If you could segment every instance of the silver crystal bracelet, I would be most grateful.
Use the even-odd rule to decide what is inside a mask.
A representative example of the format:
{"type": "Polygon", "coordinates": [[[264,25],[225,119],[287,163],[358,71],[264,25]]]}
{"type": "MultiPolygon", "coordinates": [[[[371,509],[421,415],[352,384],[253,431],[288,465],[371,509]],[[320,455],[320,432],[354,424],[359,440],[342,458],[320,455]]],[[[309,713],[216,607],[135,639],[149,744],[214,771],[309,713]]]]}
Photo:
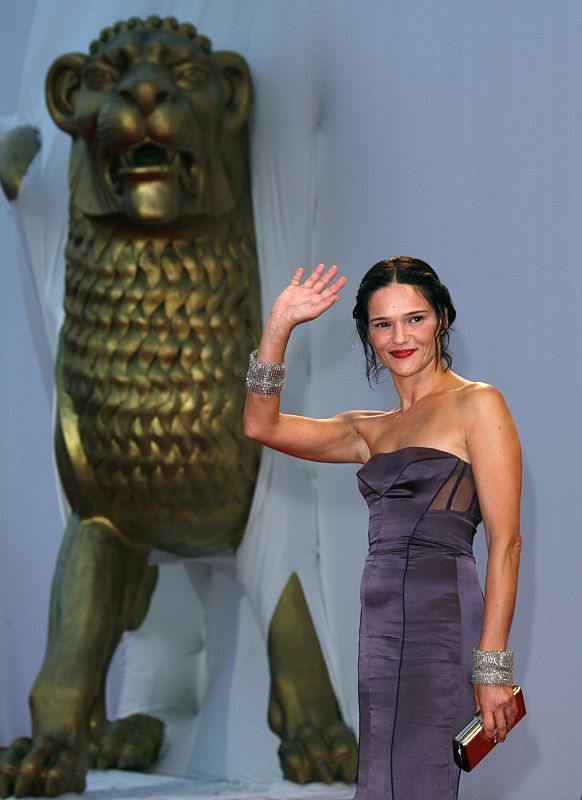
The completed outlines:
{"type": "Polygon", "coordinates": [[[257,358],[258,349],[249,354],[249,365],[246,377],[246,385],[248,390],[256,394],[264,396],[268,396],[280,393],[285,386],[286,372],[286,366],[284,362],[274,364],[260,361],[257,358]]]}
{"type": "Polygon", "coordinates": [[[497,686],[512,686],[514,683],[513,675],[514,663],[513,650],[494,651],[482,650],[473,647],[473,667],[471,680],[473,684],[483,684],[497,686]]]}

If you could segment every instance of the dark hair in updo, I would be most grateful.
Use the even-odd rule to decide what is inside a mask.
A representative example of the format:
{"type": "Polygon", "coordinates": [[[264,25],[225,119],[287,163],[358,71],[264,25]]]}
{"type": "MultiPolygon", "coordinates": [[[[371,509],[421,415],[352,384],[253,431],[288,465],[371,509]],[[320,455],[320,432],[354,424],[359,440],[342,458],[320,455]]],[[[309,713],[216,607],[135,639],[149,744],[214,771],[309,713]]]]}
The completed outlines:
{"type": "Polygon", "coordinates": [[[448,350],[449,340],[449,330],[457,315],[447,287],[441,282],[436,273],[429,264],[419,259],[405,256],[400,256],[376,262],[364,276],[360,284],[353,313],[359,337],[362,343],[366,360],[366,375],[369,382],[372,375],[377,380],[383,367],[378,361],[369,336],[368,304],[371,296],[378,290],[394,284],[412,285],[419,290],[430,304],[437,317],[437,327],[435,333],[436,352],[435,359],[435,368],[441,360],[449,370],[453,360],[448,350]]]}

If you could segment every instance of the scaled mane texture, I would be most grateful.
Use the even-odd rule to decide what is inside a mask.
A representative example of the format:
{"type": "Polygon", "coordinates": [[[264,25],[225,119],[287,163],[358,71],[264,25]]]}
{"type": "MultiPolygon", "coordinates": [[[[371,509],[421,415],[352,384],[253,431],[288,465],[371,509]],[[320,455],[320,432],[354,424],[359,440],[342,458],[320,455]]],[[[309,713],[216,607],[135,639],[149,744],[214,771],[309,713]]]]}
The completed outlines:
{"type": "Polygon", "coordinates": [[[253,284],[254,242],[251,230],[230,225],[229,235],[221,241],[165,241],[118,236],[113,229],[78,217],[72,223],[67,253],[66,317],[62,332],[65,387],[75,406],[81,439],[95,478],[108,497],[123,496],[169,506],[175,505],[177,485],[190,504],[202,493],[216,494],[229,483],[229,470],[249,471],[248,479],[252,484],[255,464],[240,457],[246,442],[239,427],[233,424],[233,404],[244,402],[243,376],[248,352],[254,340],[254,327],[246,307],[247,296],[253,284]]]}

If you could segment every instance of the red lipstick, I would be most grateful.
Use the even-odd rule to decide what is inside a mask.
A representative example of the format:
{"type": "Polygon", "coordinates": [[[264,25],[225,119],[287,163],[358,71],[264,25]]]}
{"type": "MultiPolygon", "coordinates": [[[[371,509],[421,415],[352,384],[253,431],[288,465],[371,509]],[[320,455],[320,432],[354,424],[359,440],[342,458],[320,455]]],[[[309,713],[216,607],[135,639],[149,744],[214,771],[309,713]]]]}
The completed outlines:
{"type": "Polygon", "coordinates": [[[404,359],[409,357],[416,351],[413,349],[407,349],[405,350],[398,350],[390,351],[391,356],[397,359],[404,359]]]}

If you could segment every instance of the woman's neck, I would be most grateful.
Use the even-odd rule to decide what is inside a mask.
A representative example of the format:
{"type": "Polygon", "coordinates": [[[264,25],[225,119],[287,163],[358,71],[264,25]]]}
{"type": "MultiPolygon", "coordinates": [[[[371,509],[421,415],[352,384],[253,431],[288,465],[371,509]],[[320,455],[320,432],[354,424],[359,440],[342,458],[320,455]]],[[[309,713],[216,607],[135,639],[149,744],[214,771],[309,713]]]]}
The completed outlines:
{"type": "Polygon", "coordinates": [[[409,376],[400,376],[392,374],[392,379],[400,400],[400,412],[404,414],[412,410],[418,402],[433,394],[444,391],[455,379],[454,373],[446,371],[441,363],[436,369],[431,367],[421,373],[409,376]]]}

